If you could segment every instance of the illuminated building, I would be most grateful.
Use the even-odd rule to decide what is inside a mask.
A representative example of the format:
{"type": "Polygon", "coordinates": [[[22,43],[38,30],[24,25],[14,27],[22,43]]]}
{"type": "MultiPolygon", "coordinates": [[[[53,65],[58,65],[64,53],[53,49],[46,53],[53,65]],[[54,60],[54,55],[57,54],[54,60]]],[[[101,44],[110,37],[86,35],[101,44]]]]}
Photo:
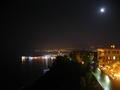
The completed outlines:
{"type": "Polygon", "coordinates": [[[110,48],[98,48],[97,51],[98,55],[98,59],[99,61],[108,62],[113,60],[117,60],[115,61],[120,60],[120,49],[119,48],[115,48],[115,45],[111,45],[110,48]]]}
{"type": "Polygon", "coordinates": [[[119,68],[120,64],[120,48],[116,48],[115,45],[112,45],[108,48],[98,48],[97,51],[98,55],[99,67],[100,69],[113,79],[116,80],[120,80],[120,66],[119,68]]]}

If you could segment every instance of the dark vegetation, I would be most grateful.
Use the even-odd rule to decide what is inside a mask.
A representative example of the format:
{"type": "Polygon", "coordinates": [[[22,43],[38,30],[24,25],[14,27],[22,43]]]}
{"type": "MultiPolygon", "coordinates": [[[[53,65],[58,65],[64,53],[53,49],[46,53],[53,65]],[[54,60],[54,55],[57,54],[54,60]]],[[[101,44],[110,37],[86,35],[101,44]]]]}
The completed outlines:
{"type": "Polygon", "coordinates": [[[85,89],[94,90],[102,90],[101,86],[99,84],[96,80],[94,76],[92,75],[90,67],[83,64],[81,64],[75,61],[71,60],[67,57],[58,56],[51,67],[49,68],[51,69],[42,76],[33,84],[24,88],[24,90],[87,90],[85,89]]]}

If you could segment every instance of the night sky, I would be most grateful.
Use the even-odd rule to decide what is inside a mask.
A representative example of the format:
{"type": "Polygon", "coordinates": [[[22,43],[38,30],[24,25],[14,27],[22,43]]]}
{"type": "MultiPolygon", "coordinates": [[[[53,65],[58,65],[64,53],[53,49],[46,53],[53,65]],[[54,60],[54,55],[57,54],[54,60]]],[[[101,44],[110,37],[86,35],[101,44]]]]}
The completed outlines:
{"type": "Polygon", "coordinates": [[[5,49],[9,51],[22,52],[27,52],[30,50],[38,49],[55,48],[81,48],[85,47],[103,45],[107,43],[115,43],[119,44],[120,26],[120,1],[118,0],[32,0],[34,1],[28,0],[19,0],[15,1],[4,1],[2,5],[3,9],[2,13],[3,23],[2,39],[5,49]],[[100,7],[105,7],[106,11],[103,14],[99,12],[100,7]]]}
{"type": "Polygon", "coordinates": [[[20,85],[19,81],[21,80],[21,66],[19,61],[21,56],[34,50],[35,49],[41,49],[68,48],[85,48],[93,46],[101,46],[110,43],[120,44],[120,37],[119,39],[120,31],[120,0],[12,0],[6,1],[8,0],[3,0],[3,2],[1,2],[2,10],[1,12],[2,16],[2,28],[4,28],[0,30],[2,39],[0,43],[3,56],[4,58],[0,60],[3,61],[1,68],[3,72],[3,82],[7,81],[6,82],[5,85],[7,85],[12,89],[20,85]],[[103,8],[102,7],[106,8],[104,13],[100,13],[100,8],[103,8]]]}

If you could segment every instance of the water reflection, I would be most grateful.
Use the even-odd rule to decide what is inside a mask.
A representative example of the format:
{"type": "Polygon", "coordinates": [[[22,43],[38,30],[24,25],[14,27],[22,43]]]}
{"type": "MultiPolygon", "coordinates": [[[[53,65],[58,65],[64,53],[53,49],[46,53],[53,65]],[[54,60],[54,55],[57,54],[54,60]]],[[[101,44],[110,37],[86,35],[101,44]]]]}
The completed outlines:
{"type": "Polygon", "coordinates": [[[21,59],[21,64],[20,62],[21,66],[21,76],[22,78],[20,82],[21,82],[23,86],[25,86],[31,84],[36,80],[42,76],[45,72],[49,70],[49,68],[52,64],[55,59],[55,57],[53,56],[51,57],[47,55],[43,55],[45,56],[22,56],[21,59]]]}

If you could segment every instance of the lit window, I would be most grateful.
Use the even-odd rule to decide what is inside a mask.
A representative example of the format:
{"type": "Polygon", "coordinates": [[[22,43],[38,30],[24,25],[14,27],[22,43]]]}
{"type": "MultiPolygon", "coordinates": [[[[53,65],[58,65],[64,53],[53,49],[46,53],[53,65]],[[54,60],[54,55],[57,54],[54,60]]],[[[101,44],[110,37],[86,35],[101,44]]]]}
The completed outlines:
{"type": "Polygon", "coordinates": [[[111,45],[111,48],[115,48],[115,45],[111,45]]]}
{"type": "Polygon", "coordinates": [[[113,57],[114,61],[116,58],[114,55],[113,57]]]}
{"type": "Polygon", "coordinates": [[[110,57],[107,58],[110,60],[110,57]]]}

